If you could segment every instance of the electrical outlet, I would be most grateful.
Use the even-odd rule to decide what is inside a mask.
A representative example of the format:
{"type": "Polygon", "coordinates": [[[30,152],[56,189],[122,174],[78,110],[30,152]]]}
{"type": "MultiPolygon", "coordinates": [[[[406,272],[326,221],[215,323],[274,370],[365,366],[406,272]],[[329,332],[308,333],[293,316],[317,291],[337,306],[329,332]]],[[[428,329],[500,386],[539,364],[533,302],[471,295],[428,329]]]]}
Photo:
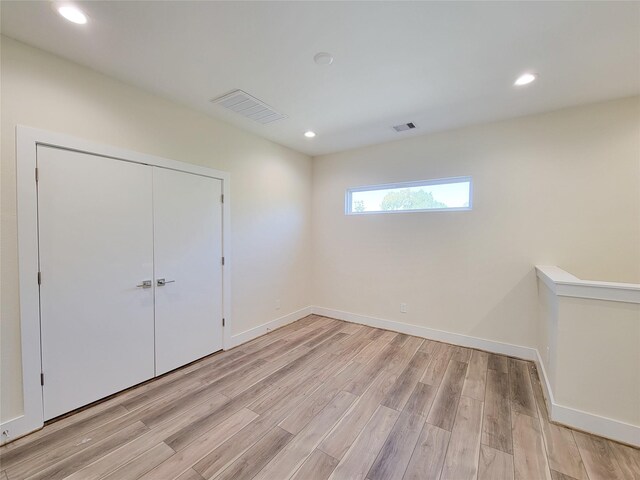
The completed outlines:
{"type": "Polygon", "coordinates": [[[550,363],[550,348],[548,345],[546,348],[546,357],[547,363],[550,363]]]}
{"type": "Polygon", "coordinates": [[[401,303],[400,306],[400,312],[403,313],[407,313],[407,304],[405,303],[401,303]]]}
{"type": "Polygon", "coordinates": [[[275,304],[275,308],[276,310],[280,310],[281,306],[281,302],[280,299],[277,299],[275,304]]]}

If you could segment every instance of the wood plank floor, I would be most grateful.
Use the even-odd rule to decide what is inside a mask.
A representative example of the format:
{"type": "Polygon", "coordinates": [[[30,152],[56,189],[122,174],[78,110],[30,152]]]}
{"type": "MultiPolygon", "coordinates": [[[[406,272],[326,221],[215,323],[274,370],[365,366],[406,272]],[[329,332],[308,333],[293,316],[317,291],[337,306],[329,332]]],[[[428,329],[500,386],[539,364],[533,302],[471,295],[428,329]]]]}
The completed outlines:
{"type": "Polygon", "coordinates": [[[257,479],[286,480],[360,479],[365,480],[408,479],[606,480],[640,478],[640,450],[549,423],[536,368],[529,362],[316,316],[308,317],[232,350],[209,357],[50,424],[43,429],[0,448],[0,479],[149,480],[257,479]]]}

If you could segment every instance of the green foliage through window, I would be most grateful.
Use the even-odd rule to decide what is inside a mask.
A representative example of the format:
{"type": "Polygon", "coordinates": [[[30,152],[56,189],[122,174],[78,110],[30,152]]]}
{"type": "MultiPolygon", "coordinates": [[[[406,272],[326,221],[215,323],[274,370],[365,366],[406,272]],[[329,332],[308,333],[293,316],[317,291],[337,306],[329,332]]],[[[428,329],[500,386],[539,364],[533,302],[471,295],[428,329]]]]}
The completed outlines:
{"type": "MultiPolygon", "coordinates": [[[[385,211],[394,210],[407,210],[430,209],[447,208],[447,204],[435,200],[431,192],[426,191],[422,189],[418,190],[407,188],[406,189],[391,191],[385,195],[381,203],[381,209],[385,211]]],[[[358,211],[364,211],[364,205],[362,205],[362,210],[358,211]]]]}
{"type": "Polygon", "coordinates": [[[438,210],[471,210],[471,177],[458,177],[382,185],[376,185],[352,188],[347,190],[346,207],[346,214],[357,214],[438,210]]]}

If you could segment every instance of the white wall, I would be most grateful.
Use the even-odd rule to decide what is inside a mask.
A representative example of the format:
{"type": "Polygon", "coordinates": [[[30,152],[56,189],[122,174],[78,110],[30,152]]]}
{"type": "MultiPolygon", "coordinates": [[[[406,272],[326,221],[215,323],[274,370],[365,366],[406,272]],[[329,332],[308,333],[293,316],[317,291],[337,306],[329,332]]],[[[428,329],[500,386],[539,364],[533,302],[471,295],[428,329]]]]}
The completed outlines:
{"type": "Polygon", "coordinates": [[[538,327],[535,264],[557,265],[584,279],[638,282],[640,278],[640,98],[634,97],[436,134],[407,138],[400,141],[314,158],[312,211],[314,248],[313,273],[314,304],[323,307],[535,348],[542,334],[538,327]],[[464,212],[440,212],[344,216],[345,189],[349,186],[471,175],[474,183],[473,211],[464,212]],[[400,302],[408,303],[408,314],[399,313],[400,302]]]}
{"type": "Polygon", "coordinates": [[[539,277],[537,280],[538,302],[538,316],[537,320],[538,328],[538,336],[537,341],[534,347],[538,350],[551,390],[555,390],[556,384],[557,344],[558,301],[558,297],[539,277]]]}
{"type": "Polygon", "coordinates": [[[1,421],[10,419],[22,413],[16,218],[15,125],[20,124],[68,134],[92,141],[227,171],[231,173],[232,248],[232,335],[310,305],[310,212],[311,158],[171,102],[122,83],[83,67],[2,36],[1,50],[1,138],[2,234],[1,257],[1,421]],[[277,298],[281,301],[281,310],[275,310],[277,298]]]}
{"type": "Polygon", "coordinates": [[[540,333],[537,346],[543,374],[547,378],[542,378],[550,408],[549,412],[552,420],[623,442],[640,446],[640,284],[616,283],[583,280],[555,266],[536,266],[538,280],[539,318],[540,333]]]}
{"type": "Polygon", "coordinates": [[[321,157],[312,161],[307,157],[57,57],[2,37],[2,121],[0,127],[1,150],[2,224],[1,421],[21,413],[20,344],[18,296],[15,191],[15,124],[21,124],[69,134],[88,140],[229,171],[232,175],[233,295],[233,334],[237,334],[310,304],[539,349],[547,335],[538,322],[535,264],[559,265],[582,278],[628,282],[640,281],[640,98],[630,98],[403,140],[321,157]],[[473,211],[357,216],[344,216],[344,195],[346,187],[464,175],[474,176],[473,211]],[[408,314],[399,313],[399,302],[408,303],[408,314]],[[281,310],[274,310],[277,298],[282,302],[281,310]]]}
{"type": "Polygon", "coordinates": [[[558,297],[559,307],[557,322],[557,359],[554,389],[554,395],[556,403],[636,426],[640,430],[640,304],[616,302],[579,298],[558,297]]]}

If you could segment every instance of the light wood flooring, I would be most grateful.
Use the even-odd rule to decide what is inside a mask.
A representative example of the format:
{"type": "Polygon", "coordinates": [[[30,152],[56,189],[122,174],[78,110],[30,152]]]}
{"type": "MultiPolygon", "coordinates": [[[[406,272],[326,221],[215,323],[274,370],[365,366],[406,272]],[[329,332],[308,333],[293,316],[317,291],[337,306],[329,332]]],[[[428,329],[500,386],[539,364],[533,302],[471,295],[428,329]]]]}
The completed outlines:
{"type": "Polygon", "coordinates": [[[0,448],[0,479],[148,480],[257,479],[280,480],[350,479],[498,479],[605,480],[640,478],[640,450],[549,423],[535,366],[520,360],[316,316],[311,316],[232,350],[217,354],[50,424],[42,430],[0,448]]]}

